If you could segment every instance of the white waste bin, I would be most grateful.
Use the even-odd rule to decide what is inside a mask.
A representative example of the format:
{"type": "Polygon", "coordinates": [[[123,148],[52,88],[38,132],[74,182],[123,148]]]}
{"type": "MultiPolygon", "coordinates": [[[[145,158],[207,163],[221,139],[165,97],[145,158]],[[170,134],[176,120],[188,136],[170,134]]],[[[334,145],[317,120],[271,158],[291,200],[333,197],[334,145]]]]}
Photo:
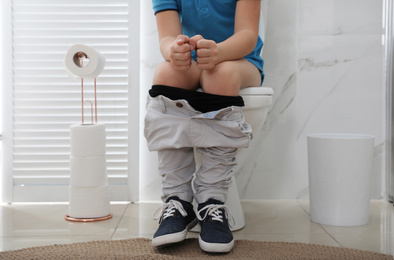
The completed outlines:
{"type": "Polygon", "coordinates": [[[374,144],[374,137],[369,135],[349,134],[313,134],[307,136],[308,150],[309,183],[310,203],[310,215],[312,221],[320,224],[338,226],[357,226],[367,224],[369,220],[370,192],[370,182],[372,167],[374,144]]]}

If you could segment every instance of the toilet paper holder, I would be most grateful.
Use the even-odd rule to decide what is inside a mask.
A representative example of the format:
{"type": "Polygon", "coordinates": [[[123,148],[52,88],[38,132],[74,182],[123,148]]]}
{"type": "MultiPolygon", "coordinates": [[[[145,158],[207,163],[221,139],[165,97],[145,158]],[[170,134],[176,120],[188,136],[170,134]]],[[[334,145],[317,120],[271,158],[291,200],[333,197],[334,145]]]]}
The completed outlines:
{"type": "MultiPolygon", "coordinates": [[[[83,82],[83,77],[81,77],[81,98],[82,118],[82,123],[84,126],[84,103],[88,103],[90,104],[91,112],[91,124],[97,124],[97,99],[96,82],[96,78],[94,78],[94,121],[93,118],[93,105],[91,101],[89,100],[84,100],[84,89],[83,85],[84,81],[83,82]]],[[[79,51],[81,52],[77,52],[74,56],[74,61],[78,66],[83,67],[83,59],[89,59],[88,55],[86,53],[79,51]],[[78,65],[76,61],[80,60],[78,65]]]]}

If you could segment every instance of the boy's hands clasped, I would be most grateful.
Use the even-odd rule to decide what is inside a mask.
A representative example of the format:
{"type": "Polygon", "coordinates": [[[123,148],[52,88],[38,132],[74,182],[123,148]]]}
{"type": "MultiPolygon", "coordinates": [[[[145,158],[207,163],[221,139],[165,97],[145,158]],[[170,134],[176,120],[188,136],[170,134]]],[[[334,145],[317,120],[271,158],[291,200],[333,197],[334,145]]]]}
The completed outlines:
{"type": "Polygon", "coordinates": [[[183,35],[179,35],[175,41],[170,47],[170,54],[169,59],[173,67],[177,70],[185,71],[190,69],[192,60],[191,55],[192,47],[189,43],[189,37],[183,35]]]}
{"type": "Polygon", "coordinates": [[[218,48],[216,42],[211,40],[204,39],[201,35],[197,35],[190,38],[185,35],[179,35],[175,41],[170,48],[170,61],[173,67],[177,70],[185,71],[190,69],[192,63],[191,52],[196,49],[197,59],[197,67],[202,70],[209,70],[213,69],[218,62],[218,48]]]}

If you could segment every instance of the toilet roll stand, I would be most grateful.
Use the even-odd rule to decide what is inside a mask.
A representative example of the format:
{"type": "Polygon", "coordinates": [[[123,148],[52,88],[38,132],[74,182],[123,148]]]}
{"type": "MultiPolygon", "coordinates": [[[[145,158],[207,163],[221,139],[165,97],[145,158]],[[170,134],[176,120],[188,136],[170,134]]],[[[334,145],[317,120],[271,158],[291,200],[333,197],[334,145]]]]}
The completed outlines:
{"type": "MultiPolygon", "coordinates": [[[[91,110],[91,124],[97,124],[97,101],[96,82],[96,78],[94,78],[94,114],[95,120],[93,120],[93,105],[91,101],[89,100],[84,100],[84,90],[83,86],[84,80],[82,76],[81,78],[81,97],[82,117],[82,124],[84,124],[84,104],[85,102],[90,104],[91,110]]],[[[88,57],[86,53],[82,52],[79,52],[74,55],[77,56],[73,59],[75,60],[75,58],[79,60],[79,66],[82,67],[83,67],[83,60],[84,58],[88,59],[88,57]]]]}
{"type": "MultiPolygon", "coordinates": [[[[83,77],[81,77],[81,93],[82,121],[82,125],[85,125],[84,120],[84,104],[85,102],[90,104],[91,110],[91,124],[97,124],[97,99],[96,82],[96,78],[94,78],[94,121],[93,118],[93,105],[91,101],[89,100],[84,100],[84,96],[83,77]]],[[[109,215],[101,217],[93,218],[78,218],[72,217],[68,215],[65,216],[65,220],[75,222],[93,222],[107,220],[112,218],[113,214],[110,213],[109,215]]],[[[83,52],[79,52],[74,55],[74,62],[78,60],[79,60],[79,66],[83,68],[83,60],[84,58],[88,59],[88,55],[83,52]]]]}

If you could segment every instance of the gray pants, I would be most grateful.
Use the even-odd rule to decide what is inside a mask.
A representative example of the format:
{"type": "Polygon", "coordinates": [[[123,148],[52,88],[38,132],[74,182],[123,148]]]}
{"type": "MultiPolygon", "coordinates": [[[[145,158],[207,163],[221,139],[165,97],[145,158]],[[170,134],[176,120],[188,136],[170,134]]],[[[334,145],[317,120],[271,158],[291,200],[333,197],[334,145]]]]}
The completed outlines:
{"type": "Polygon", "coordinates": [[[247,147],[251,138],[251,127],[245,122],[241,108],[233,106],[212,112],[202,113],[192,108],[186,100],[171,100],[163,96],[153,98],[149,96],[147,104],[147,113],[145,119],[145,128],[144,133],[147,140],[149,150],[158,151],[159,161],[159,172],[162,178],[163,201],[172,196],[177,196],[183,200],[191,202],[194,198],[197,203],[202,203],[211,198],[225,202],[236,162],[235,157],[237,149],[247,147]],[[196,166],[193,147],[201,154],[201,166],[195,174],[196,166]],[[194,194],[191,183],[195,172],[194,189],[194,194]]]}

